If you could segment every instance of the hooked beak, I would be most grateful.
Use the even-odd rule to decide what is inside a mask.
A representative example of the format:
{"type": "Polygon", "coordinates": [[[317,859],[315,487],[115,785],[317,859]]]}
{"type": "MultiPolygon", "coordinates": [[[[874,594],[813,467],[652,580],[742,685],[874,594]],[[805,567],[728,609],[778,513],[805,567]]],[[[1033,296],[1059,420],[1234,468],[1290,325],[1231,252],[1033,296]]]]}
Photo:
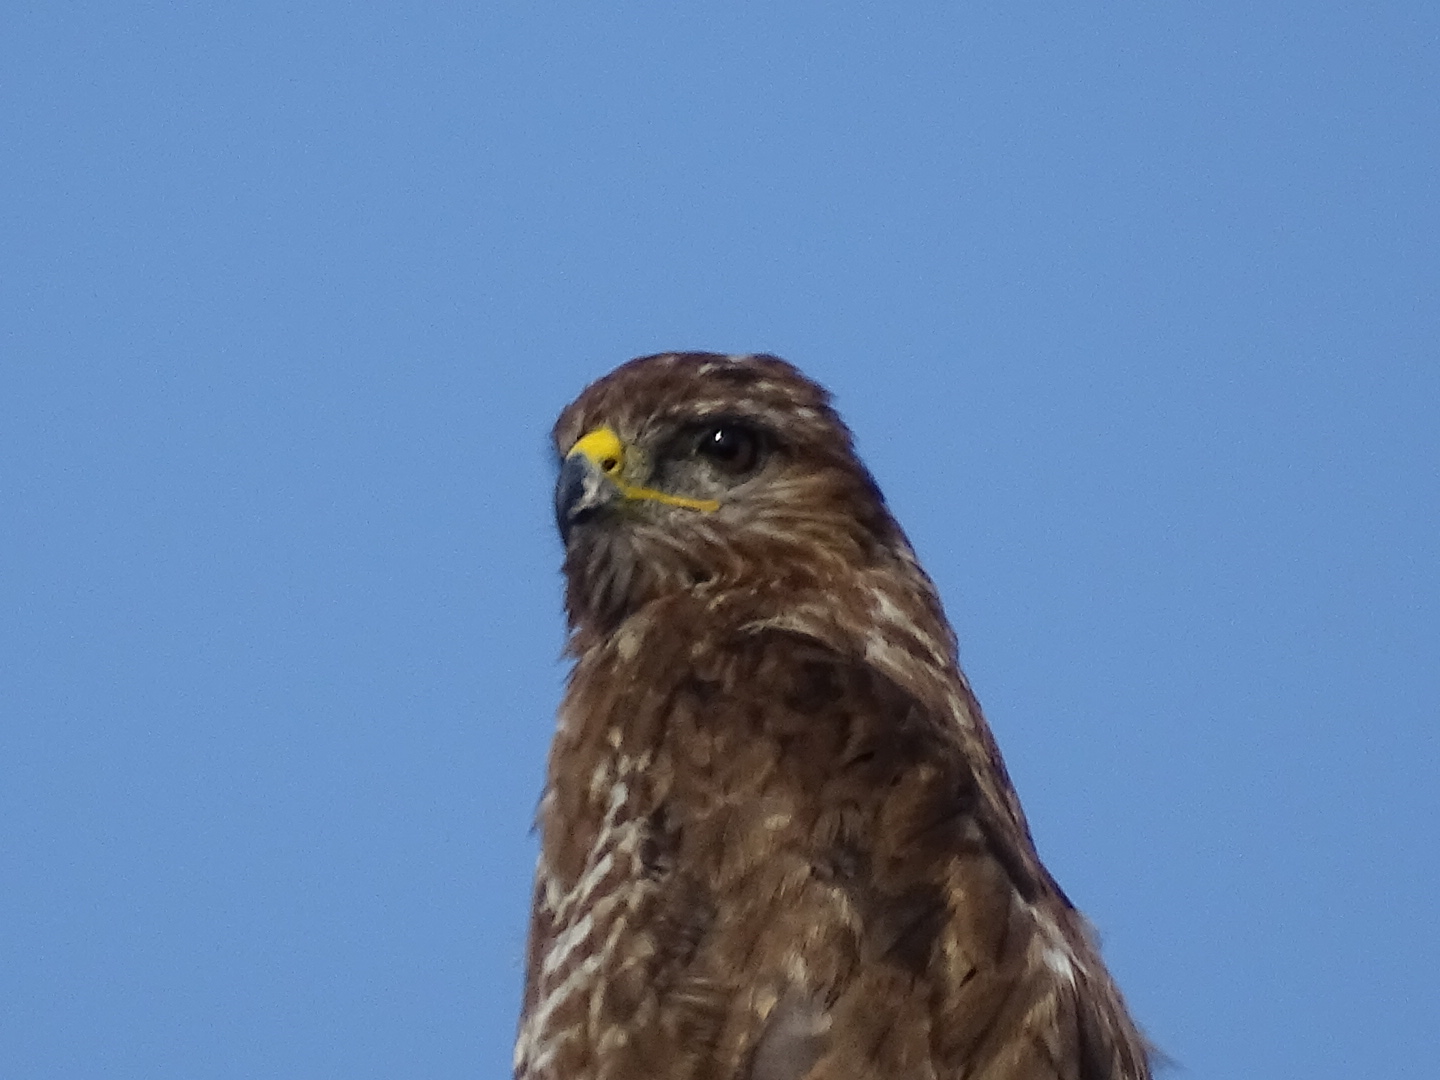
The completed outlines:
{"type": "Polygon", "coordinates": [[[605,508],[623,497],[622,489],[604,473],[600,464],[585,453],[571,453],[562,463],[555,490],[555,507],[556,521],[563,542],[568,544],[572,528],[590,520],[605,508]]]}

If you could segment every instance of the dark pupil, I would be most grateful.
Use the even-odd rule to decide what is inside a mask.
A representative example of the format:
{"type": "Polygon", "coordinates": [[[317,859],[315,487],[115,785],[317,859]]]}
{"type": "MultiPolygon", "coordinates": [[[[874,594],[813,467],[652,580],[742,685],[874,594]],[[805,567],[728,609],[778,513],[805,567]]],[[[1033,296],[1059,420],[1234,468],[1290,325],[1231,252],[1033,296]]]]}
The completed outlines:
{"type": "Polygon", "coordinates": [[[732,474],[739,475],[750,471],[758,463],[759,447],[755,433],[742,424],[719,424],[703,433],[697,447],[698,452],[732,474]]]}
{"type": "Polygon", "coordinates": [[[741,456],[745,448],[746,438],[744,432],[732,427],[719,427],[707,435],[703,444],[703,450],[707,455],[720,461],[732,462],[741,456]]]}

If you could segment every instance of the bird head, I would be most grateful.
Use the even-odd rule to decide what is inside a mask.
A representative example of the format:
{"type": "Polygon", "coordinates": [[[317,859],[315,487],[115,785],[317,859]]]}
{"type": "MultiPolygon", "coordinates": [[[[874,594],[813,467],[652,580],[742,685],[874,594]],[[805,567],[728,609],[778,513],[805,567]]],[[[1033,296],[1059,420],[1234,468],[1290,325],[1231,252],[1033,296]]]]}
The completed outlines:
{"type": "Polygon", "coordinates": [[[561,415],[553,433],[560,466],[555,495],[556,522],[566,548],[567,606],[572,624],[604,632],[650,601],[668,595],[716,596],[741,586],[755,594],[770,588],[825,588],[825,580],[908,548],[875,483],[854,453],[852,436],[831,406],[827,392],[778,357],[690,353],[649,356],[630,361],[588,387],[561,415]]]}

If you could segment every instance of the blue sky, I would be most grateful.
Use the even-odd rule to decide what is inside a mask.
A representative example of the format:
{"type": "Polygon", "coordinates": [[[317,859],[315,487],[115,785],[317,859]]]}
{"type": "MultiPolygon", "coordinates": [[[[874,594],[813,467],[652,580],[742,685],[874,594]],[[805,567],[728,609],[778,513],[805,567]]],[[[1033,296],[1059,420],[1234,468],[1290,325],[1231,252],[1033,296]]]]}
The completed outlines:
{"type": "Polygon", "coordinates": [[[564,669],[547,432],[555,413],[590,380],[628,356],[672,348],[779,352],[827,383],[936,581],[1051,868],[1096,924],[1135,1013],[1193,1078],[1430,1076],[1440,1055],[1440,793],[1440,154],[1440,9],[1431,3],[799,5],[11,5],[0,33],[0,954],[0,1075],[29,1078],[506,1076],[535,841],[528,831],[564,669]]]}

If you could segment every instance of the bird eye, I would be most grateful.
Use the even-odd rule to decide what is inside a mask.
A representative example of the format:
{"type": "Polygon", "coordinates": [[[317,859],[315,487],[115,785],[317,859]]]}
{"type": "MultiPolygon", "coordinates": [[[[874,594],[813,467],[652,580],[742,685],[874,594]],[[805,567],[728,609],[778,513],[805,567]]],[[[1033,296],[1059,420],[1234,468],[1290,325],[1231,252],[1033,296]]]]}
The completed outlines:
{"type": "Polygon", "coordinates": [[[708,459],[732,475],[740,475],[752,471],[759,462],[761,451],[761,440],[756,431],[744,425],[732,422],[714,424],[703,430],[696,447],[696,453],[708,459]]]}

